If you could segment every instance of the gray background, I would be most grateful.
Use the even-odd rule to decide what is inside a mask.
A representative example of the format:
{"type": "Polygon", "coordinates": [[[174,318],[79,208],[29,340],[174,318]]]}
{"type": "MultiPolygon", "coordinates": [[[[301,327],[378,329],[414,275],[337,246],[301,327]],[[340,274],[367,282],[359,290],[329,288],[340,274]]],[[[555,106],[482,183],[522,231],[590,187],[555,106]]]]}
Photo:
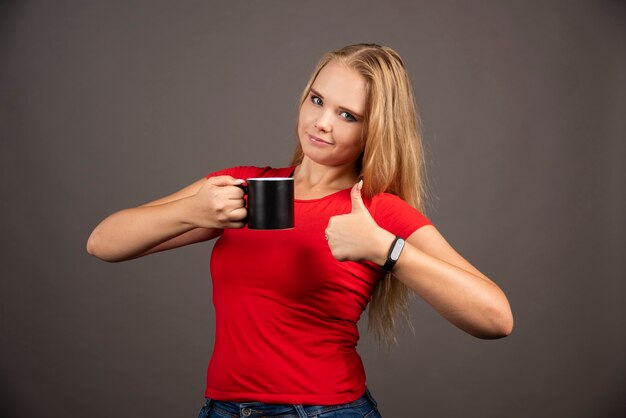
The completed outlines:
{"type": "Polygon", "coordinates": [[[354,42],[374,42],[394,47],[406,60],[423,118],[431,196],[427,214],[457,250],[502,287],[510,299],[516,322],[512,336],[495,342],[476,339],[451,326],[420,299],[411,306],[417,335],[403,334],[398,348],[389,354],[378,353],[371,337],[364,335],[359,346],[368,374],[368,383],[385,417],[616,417],[625,415],[625,200],[624,146],[626,17],[623,1],[505,1],[337,2],[254,1],[248,2],[152,1],[3,1],[0,11],[1,254],[0,415],[4,417],[194,417],[202,403],[205,371],[214,336],[209,265],[211,242],[111,265],[88,256],[84,248],[88,234],[109,213],[166,195],[216,169],[240,164],[287,165],[295,143],[296,101],[321,53],[354,42]]]}

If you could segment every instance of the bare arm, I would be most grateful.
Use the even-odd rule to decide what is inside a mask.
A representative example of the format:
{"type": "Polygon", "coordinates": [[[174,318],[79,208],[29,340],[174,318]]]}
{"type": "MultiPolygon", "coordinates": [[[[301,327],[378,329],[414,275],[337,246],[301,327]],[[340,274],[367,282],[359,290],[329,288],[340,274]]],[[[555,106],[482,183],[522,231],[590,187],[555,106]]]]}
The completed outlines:
{"type": "MultiPolygon", "coordinates": [[[[513,317],[507,298],[503,292],[495,283],[473,266],[452,248],[434,226],[428,225],[420,228],[409,237],[398,261],[393,270],[393,275],[424,300],[451,323],[473,336],[488,339],[504,337],[511,333],[513,325],[513,317]]],[[[388,251],[394,239],[394,235],[378,226],[365,207],[361,199],[358,183],[352,190],[352,213],[331,218],[326,230],[329,246],[334,257],[339,260],[368,260],[379,265],[384,265],[388,251]]]]}
{"type": "MultiPolygon", "coordinates": [[[[453,249],[434,226],[428,225],[417,230],[407,239],[404,250],[393,270],[393,276],[402,282],[430,305],[445,318],[459,328],[478,338],[490,339],[505,337],[511,333],[513,326],[513,318],[508,301],[503,291],[491,280],[472,265],[453,249]]],[[[385,263],[388,250],[394,237],[391,233],[381,230],[377,240],[371,240],[378,243],[372,261],[380,265],[385,263]]]]}
{"type": "Polygon", "coordinates": [[[88,253],[106,261],[115,262],[128,260],[161,251],[211,239],[219,235],[223,228],[243,228],[242,219],[246,216],[242,190],[233,186],[239,182],[229,176],[222,176],[208,179],[201,179],[171,195],[140,206],[119,211],[104,219],[93,231],[87,242],[88,253]]]}

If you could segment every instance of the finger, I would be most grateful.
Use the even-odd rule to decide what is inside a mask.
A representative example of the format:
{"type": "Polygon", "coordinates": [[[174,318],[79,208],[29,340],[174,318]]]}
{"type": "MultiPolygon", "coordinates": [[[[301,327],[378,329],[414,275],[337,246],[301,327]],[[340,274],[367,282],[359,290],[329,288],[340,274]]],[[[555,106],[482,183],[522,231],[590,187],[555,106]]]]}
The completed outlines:
{"type": "Polygon", "coordinates": [[[364,180],[360,180],[359,182],[354,185],[351,191],[352,205],[352,213],[367,211],[362,199],[361,192],[363,181],[364,180]]]}
{"type": "Polygon", "coordinates": [[[219,186],[234,186],[243,184],[246,181],[242,179],[235,179],[234,177],[227,175],[223,176],[218,176],[212,177],[208,180],[214,185],[219,186]]]}
{"type": "Polygon", "coordinates": [[[239,222],[230,222],[225,225],[224,228],[236,229],[240,229],[245,227],[246,224],[243,222],[237,221],[239,222]]]}
{"type": "Polygon", "coordinates": [[[241,221],[245,219],[247,215],[247,211],[245,207],[240,207],[231,211],[228,217],[230,220],[235,221],[241,221]]]}
{"type": "Polygon", "coordinates": [[[226,198],[230,200],[241,200],[241,206],[245,205],[243,198],[245,194],[243,190],[239,187],[233,186],[222,186],[223,188],[220,194],[226,198]]]}

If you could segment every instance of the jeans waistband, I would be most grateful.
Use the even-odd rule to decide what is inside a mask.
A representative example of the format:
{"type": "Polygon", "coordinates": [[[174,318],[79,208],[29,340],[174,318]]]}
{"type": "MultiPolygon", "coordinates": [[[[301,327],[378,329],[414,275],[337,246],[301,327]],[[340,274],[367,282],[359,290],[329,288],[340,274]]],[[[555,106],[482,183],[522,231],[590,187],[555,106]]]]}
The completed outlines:
{"type": "Polygon", "coordinates": [[[329,412],[346,408],[358,408],[368,403],[375,407],[378,405],[367,388],[362,396],[356,400],[348,403],[333,405],[314,405],[292,404],[270,404],[259,402],[235,402],[221,401],[207,398],[207,403],[213,408],[221,410],[221,411],[238,417],[240,416],[252,418],[264,416],[269,414],[276,415],[283,415],[301,418],[305,418],[329,412]]]}

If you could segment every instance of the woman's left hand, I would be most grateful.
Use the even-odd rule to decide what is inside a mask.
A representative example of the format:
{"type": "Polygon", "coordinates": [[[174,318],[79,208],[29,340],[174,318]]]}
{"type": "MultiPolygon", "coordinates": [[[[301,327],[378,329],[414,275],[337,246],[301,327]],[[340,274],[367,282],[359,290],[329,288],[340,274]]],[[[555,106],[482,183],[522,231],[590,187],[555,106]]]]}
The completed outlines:
{"type": "Polygon", "coordinates": [[[394,235],[378,226],[365,206],[361,196],[362,180],[351,189],[352,207],[351,213],[331,217],[325,232],[332,255],[339,261],[355,261],[368,260],[380,265],[384,264],[388,249],[394,239],[394,235]]]}

